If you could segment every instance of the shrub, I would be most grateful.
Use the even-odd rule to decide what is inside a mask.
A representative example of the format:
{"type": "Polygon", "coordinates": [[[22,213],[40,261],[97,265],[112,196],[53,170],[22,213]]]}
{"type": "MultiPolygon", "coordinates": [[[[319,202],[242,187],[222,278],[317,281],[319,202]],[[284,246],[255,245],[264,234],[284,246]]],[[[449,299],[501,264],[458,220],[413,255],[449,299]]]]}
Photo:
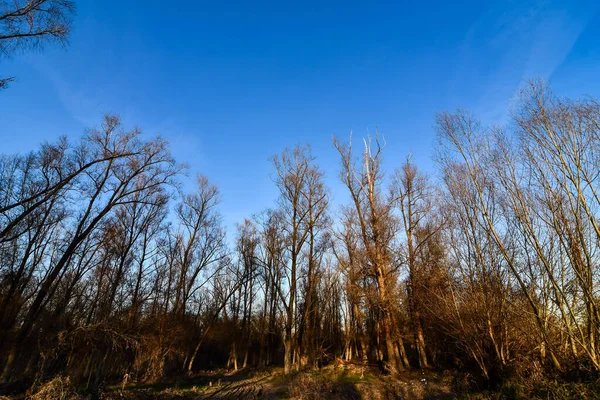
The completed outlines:
{"type": "Polygon", "coordinates": [[[85,397],[79,395],[74,388],[69,377],[64,377],[59,375],[53,379],[41,385],[37,391],[37,392],[30,396],[27,397],[32,400],[75,400],[84,399],[85,397]]]}

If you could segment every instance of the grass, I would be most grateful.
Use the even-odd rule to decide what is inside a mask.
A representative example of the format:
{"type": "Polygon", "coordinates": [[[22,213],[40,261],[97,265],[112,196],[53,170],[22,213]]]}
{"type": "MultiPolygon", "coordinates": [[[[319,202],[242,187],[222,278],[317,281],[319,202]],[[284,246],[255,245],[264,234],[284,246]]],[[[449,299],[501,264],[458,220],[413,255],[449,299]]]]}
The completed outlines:
{"type": "MultiPolygon", "coordinates": [[[[348,364],[341,367],[328,366],[318,370],[308,370],[298,371],[286,376],[281,368],[254,370],[243,370],[233,374],[222,371],[202,373],[182,379],[153,383],[131,383],[122,390],[120,384],[110,385],[102,398],[109,399],[132,400],[156,398],[164,400],[214,398],[259,398],[280,399],[298,398],[307,399],[368,399],[401,398],[416,400],[433,399],[464,399],[475,400],[492,399],[496,400],[513,399],[553,399],[557,400],[578,399],[600,399],[600,382],[584,383],[571,383],[548,381],[539,382],[535,385],[514,381],[504,382],[495,392],[479,391],[472,392],[468,387],[460,389],[455,385],[455,381],[460,374],[450,371],[443,373],[427,370],[416,370],[406,371],[397,376],[383,375],[376,367],[357,364],[348,364]]],[[[45,391],[58,390],[74,395],[68,399],[78,399],[86,397],[76,397],[75,388],[70,389],[68,378],[61,378],[47,384],[45,391]]]]}
{"type": "MultiPolygon", "coordinates": [[[[351,364],[341,367],[327,367],[317,370],[297,371],[285,377],[281,369],[266,370],[250,372],[246,371],[235,374],[198,375],[180,381],[139,384],[130,384],[122,392],[120,384],[109,387],[113,396],[132,398],[146,398],[150,397],[166,399],[177,398],[197,398],[214,396],[228,398],[235,398],[242,394],[247,397],[250,392],[258,398],[263,397],[282,399],[287,398],[318,399],[326,398],[337,399],[355,399],[400,397],[417,399],[424,398],[421,394],[429,390],[426,384],[420,381],[423,375],[414,373],[396,378],[381,375],[376,367],[351,364]]],[[[432,388],[439,388],[435,393],[446,393],[445,389],[432,384],[432,388]]]]}

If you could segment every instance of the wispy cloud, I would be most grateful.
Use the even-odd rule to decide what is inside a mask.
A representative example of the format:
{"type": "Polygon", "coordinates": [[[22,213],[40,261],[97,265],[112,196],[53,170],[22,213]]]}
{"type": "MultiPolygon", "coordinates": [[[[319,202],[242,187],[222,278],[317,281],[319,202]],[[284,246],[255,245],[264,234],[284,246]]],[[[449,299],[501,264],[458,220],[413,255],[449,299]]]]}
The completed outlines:
{"type": "Polygon", "coordinates": [[[506,121],[509,114],[508,110],[524,80],[535,78],[550,79],[571,51],[577,40],[595,13],[588,9],[584,11],[577,9],[575,4],[558,6],[548,2],[537,1],[533,2],[514,3],[511,8],[504,3],[490,6],[471,26],[461,46],[453,87],[460,88],[468,83],[473,87],[471,96],[473,100],[471,105],[482,118],[490,122],[501,123],[506,121]]]}
{"type": "Polygon", "coordinates": [[[84,126],[96,126],[102,114],[107,112],[99,97],[96,96],[85,87],[79,86],[75,86],[71,83],[59,72],[48,66],[44,66],[41,71],[52,84],[64,109],[68,112],[70,116],[84,126]]]}

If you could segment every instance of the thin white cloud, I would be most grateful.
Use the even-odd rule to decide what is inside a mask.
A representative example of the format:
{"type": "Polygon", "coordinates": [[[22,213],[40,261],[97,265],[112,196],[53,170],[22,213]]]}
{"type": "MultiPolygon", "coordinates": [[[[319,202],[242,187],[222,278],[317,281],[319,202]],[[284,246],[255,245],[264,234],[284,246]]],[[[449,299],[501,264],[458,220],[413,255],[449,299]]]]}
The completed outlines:
{"type": "Polygon", "coordinates": [[[527,79],[533,76],[538,76],[545,79],[550,79],[555,70],[560,66],[571,51],[577,40],[589,22],[590,18],[576,18],[563,11],[552,11],[544,14],[531,33],[531,45],[529,51],[529,55],[522,78],[527,79]]]}
{"type": "Polygon", "coordinates": [[[453,90],[476,85],[472,90],[473,102],[474,111],[487,121],[495,123],[505,122],[509,114],[508,110],[524,80],[535,78],[549,79],[570,53],[578,38],[594,15],[594,10],[576,8],[576,5],[569,5],[570,10],[553,6],[544,2],[513,3],[511,7],[505,3],[492,6],[472,24],[460,48],[460,54],[453,84],[453,90]]]}

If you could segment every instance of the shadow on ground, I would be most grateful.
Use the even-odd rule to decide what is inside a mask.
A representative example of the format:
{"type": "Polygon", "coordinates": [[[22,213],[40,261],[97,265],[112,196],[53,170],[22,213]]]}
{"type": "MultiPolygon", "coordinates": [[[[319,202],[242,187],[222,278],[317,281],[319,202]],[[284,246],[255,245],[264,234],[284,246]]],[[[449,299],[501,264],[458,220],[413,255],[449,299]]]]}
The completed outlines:
{"type": "Polygon", "coordinates": [[[374,366],[359,364],[347,364],[342,366],[322,368],[318,370],[300,371],[284,377],[281,368],[262,370],[242,370],[235,373],[219,372],[203,372],[179,381],[150,384],[129,385],[124,390],[114,387],[105,394],[104,398],[111,399],[265,399],[343,399],[351,400],[358,399],[408,399],[413,400],[454,399],[449,382],[446,376],[430,371],[410,371],[394,377],[382,374],[374,366]]]}

